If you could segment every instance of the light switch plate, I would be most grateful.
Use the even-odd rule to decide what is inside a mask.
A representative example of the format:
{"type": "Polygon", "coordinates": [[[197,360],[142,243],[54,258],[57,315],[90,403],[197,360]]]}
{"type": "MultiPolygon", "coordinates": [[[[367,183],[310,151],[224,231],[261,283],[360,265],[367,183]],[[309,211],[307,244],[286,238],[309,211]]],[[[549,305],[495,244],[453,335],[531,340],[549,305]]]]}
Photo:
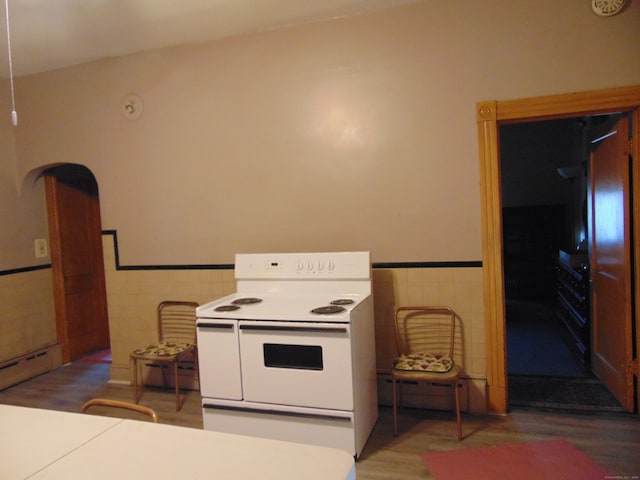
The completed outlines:
{"type": "Polygon", "coordinates": [[[35,254],[36,258],[43,258],[47,256],[48,252],[46,239],[36,239],[35,242],[35,254]]]}

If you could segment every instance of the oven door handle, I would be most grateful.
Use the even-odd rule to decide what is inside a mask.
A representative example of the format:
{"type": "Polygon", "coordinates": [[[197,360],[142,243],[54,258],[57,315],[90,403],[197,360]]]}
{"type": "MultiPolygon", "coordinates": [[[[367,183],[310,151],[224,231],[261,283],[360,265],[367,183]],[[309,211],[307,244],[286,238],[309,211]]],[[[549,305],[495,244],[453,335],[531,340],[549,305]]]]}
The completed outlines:
{"type": "Polygon", "coordinates": [[[263,331],[297,332],[314,333],[324,333],[328,332],[337,333],[346,333],[347,329],[344,327],[312,327],[290,326],[255,325],[247,324],[243,324],[238,327],[242,330],[263,331]]]}
{"type": "Polygon", "coordinates": [[[232,323],[205,323],[199,322],[196,324],[197,328],[210,329],[233,329],[235,325],[232,323]]]}
{"type": "Polygon", "coordinates": [[[290,417],[316,419],[322,420],[343,422],[347,423],[351,423],[351,418],[343,416],[326,414],[308,413],[256,408],[235,406],[219,405],[204,403],[202,408],[213,410],[225,410],[233,412],[238,412],[256,414],[261,414],[283,416],[290,417]]]}

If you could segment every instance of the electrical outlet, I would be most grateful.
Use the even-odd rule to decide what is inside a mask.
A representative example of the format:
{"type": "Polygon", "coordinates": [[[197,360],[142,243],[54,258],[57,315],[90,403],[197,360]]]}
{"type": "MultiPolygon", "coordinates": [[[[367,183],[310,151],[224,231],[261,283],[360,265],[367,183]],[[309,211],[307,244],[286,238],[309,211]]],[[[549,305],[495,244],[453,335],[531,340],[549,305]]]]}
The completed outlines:
{"type": "Polygon", "coordinates": [[[47,248],[47,243],[46,239],[36,239],[35,242],[35,254],[36,258],[42,258],[46,257],[48,253],[47,248]]]}

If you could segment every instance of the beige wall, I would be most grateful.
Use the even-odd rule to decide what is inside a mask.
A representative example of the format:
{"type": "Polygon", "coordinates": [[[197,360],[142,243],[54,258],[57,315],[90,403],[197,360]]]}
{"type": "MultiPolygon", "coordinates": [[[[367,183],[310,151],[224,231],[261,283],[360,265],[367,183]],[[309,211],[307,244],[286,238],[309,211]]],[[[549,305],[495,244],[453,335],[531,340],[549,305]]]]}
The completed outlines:
{"type": "MultiPolygon", "coordinates": [[[[46,165],[68,162],[84,164],[93,171],[99,183],[103,228],[118,231],[120,264],[145,266],[231,264],[237,251],[371,250],[373,262],[430,262],[481,260],[480,201],[475,105],[478,100],[507,99],[640,84],[640,2],[630,2],[624,13],[611,18],[596,17],[585,0],[427,1],[379,13],[300,26],[204,44],[131,55],[16,79],[16,95],[21,125],[16,129],[0,128],[0,135],[9,141],[15,132],[15,156],[3,144],[0,182],[30,187],[32,197],[0,193],[3,223],[23,233],[16,237],[0,232],[1,265],[8,270],[16,263],[32,265],[33,237],[46,231],[46,217],[37,205],[44,189],[36,174],[46,165]],[[132,91],[144,100],[144,115],[135,122],[121,114],[121,100],[132,91]]],[[[113,261],[107,260],[109,307],[114,356],[114,379],[126,378],[127,353],[133,344],[153,337],[153,309],[157,302],[173,292],[203,303],[234,288],[229,270],[115,271],[113,261]]],[[[484,335],[479,302],[481,269],[417,269],[381,269],[375,271],[376,323],[383,332],[392,306],[422,292],[424,301],[432,301],[434,292],[471,290],[450,301],[475,305],[464,315],[464,363],[468,375],[481,384],[484,373],[484,335]]],[[[379,341],[380,363],[386,364],[390,346],[379,341]]]]}
{"type": "Polygon", "coordinates": [[[583,0],[529,2],[471,2],[465,1],[427,2],[351,19],[342,19],[235,38],[204,45],[162,50],[103,61],[24,78],[17,82],[22,127],[16,131],[20,175],[44,164],[69,161],[86,164],[96,175],[100,188],[104,228],[118,230],[122,264],[189,264],[232,263],[233,254],[240,251],[371,250],[373,261],[419,261],[478,260],[481,256],[477,147],[474,106],[479,99],[524,97],[639,83],[640,6],[632,2],[625,14],[606,19],[595,16],[583,0]],[[121,100],[132,91],[144,99],[144,117],[132,123],[121,115],[121,100]]]}
{"type": "Polygon", "coordinates": [[[9,81],[5,79],[0,79],[0,134],[0,250],[0,271],[17,269],[50,263],[49,257],[35,259],[34,239],[38,238],[48,238],[48,232],[46,224],[46,209],[43,186],[34,184],[28,180],[23,184],[23,178],[17,172],[16,144],[14,135],[17,129],[11,125],[11,101],[9,81]]]}
{"type": "MultiPolygon", "coordinates": [[[[50,270],[38,268],[50,263],[50,257],[36,258],[34,244],[36,238],[48,239],[44,193],[42,185],[34,185],[28,181],[23,185],[19,184],[14,136],[15,130],[10,121],[11,103],[9,81],[2,79],[0,83],[0,103],[3,107],[0,123],[0,365],[19,356],[56,344],[56,335],[50,270]]],[[[0,386],[4,384],[4,376],[14,377],[5,363],[0,374],[0,386]]]]}

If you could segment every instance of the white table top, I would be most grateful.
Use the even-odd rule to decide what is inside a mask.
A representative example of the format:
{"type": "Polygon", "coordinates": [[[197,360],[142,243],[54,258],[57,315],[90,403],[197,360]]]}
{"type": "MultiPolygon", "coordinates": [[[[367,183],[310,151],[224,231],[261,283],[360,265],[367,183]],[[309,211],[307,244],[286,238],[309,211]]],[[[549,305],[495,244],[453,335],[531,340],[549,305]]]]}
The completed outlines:
{"type": "Polygon", "coordinates": [[[149,478],[156,480],[182,478],[225,480],[229,479],[294,480],[352,480],[356,479],[354,459],[350,454],[342,450],[174,426],[72,413],[0,405],[0,479],[5,480],[67,480],[90,478],[94,480],[119,480],[149,478]]]}
{"type": "Polygon", "coordinates": [[[75,449],[121,421],[120,419],[86,415],[79,421],[74,415],[65,412],[0,405],[0,478],[4,480],[21,480],[52,463],[70,451],[75,449]]]}

